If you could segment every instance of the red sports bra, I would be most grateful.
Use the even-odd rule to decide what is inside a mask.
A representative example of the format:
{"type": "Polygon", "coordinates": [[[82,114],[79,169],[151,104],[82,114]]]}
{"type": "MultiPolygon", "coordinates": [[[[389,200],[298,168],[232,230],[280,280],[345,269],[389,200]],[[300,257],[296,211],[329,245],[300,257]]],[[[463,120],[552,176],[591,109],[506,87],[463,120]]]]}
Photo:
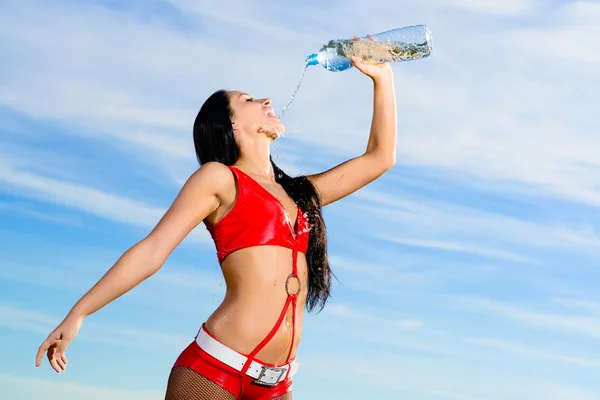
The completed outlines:
{"type": "Polygon", "coordinates": [[[215,224],[207,227],[215,243],[218,259],[220,263],[230,254],[241,249],[255,246],[268,245],[280,246],[307,253],[310,226],[299,206],[296,222],[294,226],[283,204],[274,196],[252,178],[237,168],[229,166],[237,182],[238,190],[234,206],[222,219],[215,224]]]}

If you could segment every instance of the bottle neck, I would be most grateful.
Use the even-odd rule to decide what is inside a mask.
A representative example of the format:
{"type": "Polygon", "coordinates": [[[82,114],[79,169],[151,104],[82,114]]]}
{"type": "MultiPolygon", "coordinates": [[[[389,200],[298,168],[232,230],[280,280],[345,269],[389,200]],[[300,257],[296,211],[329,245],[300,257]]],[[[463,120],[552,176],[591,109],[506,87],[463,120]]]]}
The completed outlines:
{"type": "Polygon", "coordinates": [[[316,53],[309,55],[306,60],[306,66],[310,66],[319,64],[319,62],[317,56],[318,56],[317,53],[316,53]]]}

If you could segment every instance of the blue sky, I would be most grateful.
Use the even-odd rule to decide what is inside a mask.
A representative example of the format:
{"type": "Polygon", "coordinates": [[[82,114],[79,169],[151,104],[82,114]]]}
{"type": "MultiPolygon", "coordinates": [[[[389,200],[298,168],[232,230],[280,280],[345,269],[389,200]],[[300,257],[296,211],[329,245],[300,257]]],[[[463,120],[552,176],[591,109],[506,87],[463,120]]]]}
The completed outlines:
{"type": "MultiPolygon", "coordinates": [[[[0,387],[9,399],[161,399],[170,367],[223,296],[224,288],[213,245],[202,225],[186,239],[156,276],[88,319],[68,351],[69,369],[58,377],[48,365],[34,369],[36,348],[76,301],[125,251],[150,231],[196,166],[190,130],[197,110],[208,95],[221,87],[272,97],[277,111],[286,103],[301,74],[304,58],[330,39],[372,33],[413,24],[428,24],[435,38],[434,54],[429,59],[393,66],[398,104],[398,164],[380,180],[325,210],[332,265],[337,276],[331,301],[322,314],[307,316],[299,356],[302,367],[294,382],[295,399],[409,398],[415,400],[600,399],[600,296],[598,292],[600,249],[600,141],[597,129],[600,81],[600,5],[596,2],[525,0],[475,2],[463,0],[289,2],[160,0],[144,1],[58,1],[0,0],[0,338],[5,352],[0,363],[0,387]]],[[[313,66],[284,120],[288,134],[273,146],[278,163],[291,174],[317,172],[361,153],[365,148],[371,116],[372,88],[369,80],[354,70],[335,74],[313,66]]]]}

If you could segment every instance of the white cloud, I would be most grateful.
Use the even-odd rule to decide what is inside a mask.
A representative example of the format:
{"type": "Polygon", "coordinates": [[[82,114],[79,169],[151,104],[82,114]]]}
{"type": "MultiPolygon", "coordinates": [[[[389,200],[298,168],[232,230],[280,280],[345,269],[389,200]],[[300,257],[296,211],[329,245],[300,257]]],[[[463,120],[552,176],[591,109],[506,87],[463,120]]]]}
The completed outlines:
{"type": "Polygon", "coordinates": [[[583,388],[558,384],[552,381],[541,381],[542,388],[541,397],[546,398],[554,398],[562,400],[594,400],[598,398],[599,392],[587,390],[583,388]]]}
{"type": "Polygon", "coordinates": [[[26,190],[30,197],[60,204],[115,221],[146,227],[154,225],[160,218],[164,212],[160,209],[149,206],[140,201],[136,201],[100,191],[93,188],[45,177],[14,169],[11,164],[3,163],[0,169],[0,181],[6,185],[26,190]]]}
{"type": "Polygon", "coordinates": [[[446,6],[451,6],[463,9],[471,12],[496,15],[518,15],[538,10],[545,1],[539,0],[489,0],[485,1],[471,0],[446,0],[442,2],[446,6]]]}
{"type": "MultiPolygon", "coordinates": [[[[192,268],[180,266],[168,261],[157,273],[116,302],[126,301],[126,306],[142,307],[157,313],[164,312],[181,315],[191,312],[209,316],[213,309],[224,297],[226,285],[222,276],[216,272],[219,268],[199,267],[192,268]]],[[[32,290],[49,287],[54,293],[67,295],[70,302],[74,302],[97,282],[114,261],[114,255],[108,256],[100,255],[96,249],[88,249],[70,246],[68,259],[64,259],[61,251],[58,255],[48,254],[49,261],[45,260],[37,262],[33,261],[29,263],[5,261],[0,268],[0,284],[18,283],[32,286],[32,290]]],[[[26,322],[18,318],[18,327],[26,322]]],[[[29,320],[30,327],[33,322],[29,320]]],[[[48,329],[44,326],[41,330],[48,329]]]]}
{"type": "Polygon", "coordinates": [[[500,339],[494,338],[482,338],[468,337],[464,339],[467,343],[490,348],[495,349],[502,352],[506,351],[518,354],[566,363],[586,367],[600,367],[600,358],[593,359],[593,358],[576,357],[567,355],[557,354],[545,351],[500,339]]]}
{"type": "MultiPolygon", "coordinates": [[[[537,344],[528,345],[497,337],[477,337],[467,334],[463,336],[459,327],[443,330],[438,327],[449,327],[453,323],[444,322],[444,318],[434,317],[430,328],[426,327],[424,321],[419,319],[397,319],[364,313],[360,308],[353,308],[336,303],[327,306],[326,313],[344,318],[336,320],[335,328],[322,331],[334,337],[344,335],[346,339],[368,344],[367,348],[384,348],[391,352],[424,354],[442,358],[448,358],[461,363],[465,360],[471,362],[493,362],[501,364],[506,361],[505,357],[514,360],[518,357],[519,362],[523,364],[553,361],[557,369],[563,366],[591,369],[600,368],[600,354],[583,347],[579,348],[564,346],[561,353],[557,352],[559,343],[564,343],[564,339],[556,342],[541,341],[537,334],[530,336],[523,333],[519,336],[537,344]],[[356,324],[369,326],[368,330],[354,329],[349,328],[356,324]]],[[[564,325],[552,333],[560,333],[570,330],[580,332],[585,321],[570,320],[571,316],[565,315],[564,325]]],[[[450,321],[464,321],[465,315],[440,305],[450,321]]],[[[538,315],[534,321],[529,320],[533,313],[518,316],[527,325],[537,325],[538,315]]],[[[551,327],[564,316],[557,316],[550,322],[544,320],[540,327],[551,327]]],[[[482,326],[476,329],[492,334],[497,332],[493,329],[486,329],[482,319],[482,326]]],[[[552,336],[546,334],[545,338],[552,336]]]]}
{"type": "Polygon", "coordinates": [[[578,69],[597,74],[597,68],[592,69],[588,67],[597,67],[600,62],[600,58],[598,54],[600,50],[600,45],[596,39],[600,33],[600,27],[597,22],[600,15],[600,6],[597,2],[585,1],[570,1],[561,6],[557,11],[548,14],[552,22],[549,26],[517,29],[508,38],[510,42],[533,56],[549,56],[558,61],[564,61],[566,66],[574,70],[578,69]]]}
{"type": "Polygon", "coordinates": [[[555,301],[559,304],[574,310],[585,311],[590,314],[595,315],[600,317],[600,302],[596,302],[583,300],[573,299],[569,299],[563,298],[565,299],[558,299],[555,301]]]}
{"type": "Polygon", "coordinates": [[[19,213],[35,219],[57,223],[71,225],[81,227],[83,224],[80,219],[69,215],[50,213],[39,211],[30,205],[21,203],[14,203],[0,202],[0,211],[8,213],[19,213]]]}
{"type": "MultiPolygon", "coordinates": [[[[200,103],[214,87],[216,79],[234,86],[248,86],[247,90],[266,92],[284,101],[294,87],[296,61],[328,39],[324,36],[347,24],[342,20],[307,34],[301,21],[316,23],[329,13],[297,6],[294,13],[301,27],[266,18],[271,11],[237,2],[231,10],[188,1],[171,1],[176,7],[199,18],[208,16],[216,22],[207,26],[218,30],[209,42],[196,31],[182,31],[166,24],[149,23],[96,6],[78,5],[76,11],[60,5],[47,10],[40,2],[13,3],[3,20],[4,32],[15,46],[3,48],[12,63],[4,67],[9,78],[0,98],[4,104],[37,117],[59,119],[80,127],[81,134],[99,134],[148,148],[169,157],[162,167],[179,171],[182,162],[191,167],[193,160],[190,138],[191,122],[200,103]],[[246,32],[236,38],[236,49],[226,39],[228,30],[246,32]],[[267,78],[274,73],[285,78],[289,85],[267,78]],[[44,76],[35,73],[37,65],[45,65],[44,76]],[[244,59],[244,69],[231,61],[244,59]],[[38,62],[32,65],[26,57],[34,56],[38,62]],[[262,49],[273,50],[267,57],[262,49]]],[[[436,29],[440,40],[433,58],[396,68],[400,118],[399,161],[409,165],[426,165],[446,170],[454,180],[469,177],[469,184],[492,184],[521,194],[536,191],[541,195],[556,196],[593,205],[600,204],[596,174],[598,138],[585,134],[581,124],[591,124],[590,114],[577,119],[560,109],[594,108],[594,97],[567,99],[563,94],[585,89],[590,81],[586,75],[558,79],[569,67],[556,66],[553,74],[540,68],[546,60],[526,46],[539,50],[555,36],[547,36],[544,29],[522,31],[471,22],[468,29],[459,29],[460,21],[444,24],[443,5],[433,4],[427,13],[417,13],[419,7],[409,2],[406,6],[413,17],[426,17],[436,29]],[[525,67],[529,58],[535,61],[535,66],[525,67]],[[511,57],[501,57],[509,50],[511,57]],[[537,77],[532,68],[542,72],[537,77]]],[[[340,74],[311,70],[289,120],[289,129],[302,131],[292,140],[309,142],[337,152],[354,153],[363,148],[368,130],[370,87],[365,79],[352,72],[340,74]],[[354,96],[341,96],[352,85],[354,96]],[[308,126],[303,115],[309,115],[313,126],[308,126]]],[[[584,42],[562,53],[572,62],[600,52],[584,52],[595,31],[577,31],[578,23],[594,5],[579,3],[571,7],[558,7],[546,12],[550,21],[565,19],[567,32],[555,34],[562,44],[551,49],[557,51],[585,33],[584,42]]],[[[450,5],[478,12],[517,14],[538,7],[540,1],[479,2],[458,0],[450,5]]],[[[392,2],[375,3],[372,12],[392,7],[392,2]]],[[[358,3],[353,5],[364,12],[364,20],[374,17],[358,3]]]]}
{"type": "Polygon", "coordinates": [[[0,374],[0,385],[4,394],[13,400],[26,400],[43,398],[49,400],[106,400],[107,398],[113,400],[158,400],[164,398],[164,393],[158,393],[142,391],[123,390],[79,384],[67,381],[58,382],[60,381],[0,374]]]}
{"type": "MultiPolygon", "coordinates": [[[[238,29],[242,29],[247,32],[259,33],[268,36],[278,36],[279,38],[292,39],[307,38],[319,40],[321,39],[310,30],[300,31],[288,28],[285,23],[277,18],[268,18],[277,16],[279,11],[289,11],[289,5],[281,6],[277,3],[269,5],[271,7],[256,7],[244,1],[230,1],[228,4],[218,3],[208,0],[166,0],[186,13],[209,18],[217,21],[220,23],[225,23],[238,29]]],[[[296,18],[300,19],[301,15],[296,14],[296,18]]],[[[309,15],[312,17],[318,17],[318,15],[309,15]]]]}
{"type": "Polygon", "coordinates": [[[373,319],[373,317],[355,309],[350,308],[344,305],[338,304],[327,304],[327,312],[333,314],[341,316],[347,318],[362,320],[368,320],[373,319]]]}
{"type": "Polygon", "coordinates": [[[459,400],[480,400],[484,399],[480,397],[474,397],[470,395],[461,394],[457,392],[453,392],[445,390],[436,390],[424,389],[423,392],[432,395],[437,396],[444,399],[459,400]]]}
{"type": "MultiPolygon", "coordinates": [[[[85,321],[76,340],[87,340],[95,342],[106,343],[126,348],[137,348],[168,352],[177,351],[188,345],[190,341],[189,336],[143,330],[91,321],[85,321]],[[156,343],[162,343],[158,350],[156,343]]],[[[42,334],[40,344],[58,325],[63,319],[57,317],[18,307],[0,304],[0,325],[19,331],[24,331],[42,334]]]]}
{"type": "Polygon", "coordinates": [[[404,330],[410,330],[422,328],[424,326],[424,322],[419,320],[415,320],[408,319],[404,320],[401,320],[395,321],[395,325],[399,327],[404,330]]]}
{"type": "Polygon", "coordinates": [[[490,211],[480,208],[472,208],[441,200],[410,195],[404,196],[394,196],[387,192],[379,192],[368,189],[364,189],[354,195],[353,202],[370,216],[394,222],[393,228],[385,232],[378,231],[383,238],[388,235],[393,238],[398,229],[402,228],[402,233],[416,236],[403,239],[420,246],[452,249],[493,255],[497,257],[529,262],[536,262],[526,255],[514,254],[510,251],[492,248],[481,244],[484,239],[505,248],[509,245],[519,247],[546,248],[598,255],[600,239],[592,222],[572,222],[573,226],[552,224],[545,220],[535,221],[490,211]],[[367,201],[367,205],[363,205],[358,200],[367,201]],[[468,243],[461,243],[460,239],[464,239],[468,243]]]}
{"type": "Polygon", "coordinates": [[[356,357],[333,354],[309,354],[304,357],[305,374],[314,377],[324,374],[340,382],[355,382],[358,378],[365,384],[387,389],[398,396],[410,396],[412,399],[424,394],[438,398],[482,400],[509,398],[517,400],[527,400],[541,398],[555,400],[566,400],[565,393],[584,393],[591,396],[595,392],[579,387],[555,382],[551,385],[545,380],[538,378],[535,370],[525,374],[508,364],[494,364],[494,369],[486,368],[489,364],[482,365],[474,363],[466,364],[453,358],[439,357],[416,357],[409,353],[403,354],[386,354],[367,352],[360,355],[360,362],[356,362],[356,357]],[[345,366],[343,370],[338,371],[330,367],[332,363],[345,366]],[[549,390],[556,387],[556,391],[549,390]]]}
{"type": "MultiPolygon", "coordinates": [[[[16,189],[21,196],[29,197],[35,199],[66,206],[86,213],[117,222],[148,228],[153,228],[167,210],[149,205],[142,201],[130,199],[114,194],[104,192],[91,187],[50,178],[15,169],[10,162],[2,162],[0,166],[0,181],[12,191],[16,189]]],[[[198,242],[212,243],[208,234],[204,229],[196,229],[188,236],[198,242]]]]}
{"type": "Polygon", "coordinates": [[[489,257],[529,263],[536,263],[536,260],[513,253],[495,249],[487,248],[483,246],[471,243],[466,243],[446,241],[417,239],[397,237],[382,235],[373,235],[373,237],[395,243],[408,246],[425,248],[433,250],[439,250],[465,253],[489,257]]]}
{"type": "Polygon", "coordinates": [[[395,316],[388,319],[380,315],[376,315],[375,313],[368,313],[363,311],[359,308],[336,303],[328,303],[326,309],[326,313],[341,317],[350,320],[356,321],[356,323],[364,324],[368,324],[371,326],[395,328],[404,331],[411,331],[420,329],[424,327],[425,323],[421,320],[409,318],[398,318],[395,316]]]}
{"type": "Polygon", "coordinates": [[[596,339],[600,339],[600,316],[595,315],[576,316],[555,312],[540,312],[528,310],[522,307],[503,302],[480,298],[457,298],[458,302],[468,306],[473,309],[517,321],[526,326],[558,332],[581,335],[596,339]]]}
{"type": "Polygon", "coordinates": [[[577,0],[575,1],[567,2],[564,6],[563,13],[564,19],[570,23],[586,24],[591,25],[596,24],[600,16],[600,4],[594,1],[586,0],[577,0]]]}

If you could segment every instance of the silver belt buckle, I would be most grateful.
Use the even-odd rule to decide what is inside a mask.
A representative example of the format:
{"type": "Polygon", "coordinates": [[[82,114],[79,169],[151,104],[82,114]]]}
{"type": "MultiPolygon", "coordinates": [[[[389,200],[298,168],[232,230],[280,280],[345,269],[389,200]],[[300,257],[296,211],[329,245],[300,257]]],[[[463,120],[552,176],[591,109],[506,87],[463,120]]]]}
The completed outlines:
{"type": "Polygon", "coordinates": [[[283,375],[287,372],[288,368],[275,367],[265,366],[263,365],[260,373],[258,377],[253,383],[259,384],[265,386],[274,386],[278,384],[283,375]],[[264,380],[264,378],[270,379],[268,381],[264,380]]]}

